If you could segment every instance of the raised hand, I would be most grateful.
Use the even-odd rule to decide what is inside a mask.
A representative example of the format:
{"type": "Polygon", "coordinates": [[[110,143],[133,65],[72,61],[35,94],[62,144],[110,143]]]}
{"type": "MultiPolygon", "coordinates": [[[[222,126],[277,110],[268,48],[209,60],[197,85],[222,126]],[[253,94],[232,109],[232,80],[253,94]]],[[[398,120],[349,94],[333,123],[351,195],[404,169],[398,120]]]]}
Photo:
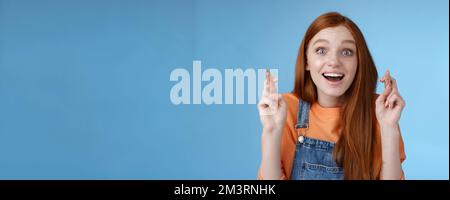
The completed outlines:
{"type": "Polygon", "coordinates": [[[389,69],[379,81],[384,83],[384,91],[380,94],[376,100],[376,116],[378,120],[381,125],[398,126],[398,124],[402,111],[405,106],[405,102],[398,91],[397,84],[396,80],[390,76],[389,69]]]}
{"type": "Polygon", "coordinates": [[[287,106],[280,93],[279,95],[275,85],[278,80],[274,79],[271,75],[268,69],[266,72],[266,79],[264,83],[264,86],[262,94],[262,98],[258,104],[258,108],[261,121],[262,125],[263,125],[263,129],[269,133],[276,132],[281,134],[282,129],[286,120],[286,114],[287,106]]]}

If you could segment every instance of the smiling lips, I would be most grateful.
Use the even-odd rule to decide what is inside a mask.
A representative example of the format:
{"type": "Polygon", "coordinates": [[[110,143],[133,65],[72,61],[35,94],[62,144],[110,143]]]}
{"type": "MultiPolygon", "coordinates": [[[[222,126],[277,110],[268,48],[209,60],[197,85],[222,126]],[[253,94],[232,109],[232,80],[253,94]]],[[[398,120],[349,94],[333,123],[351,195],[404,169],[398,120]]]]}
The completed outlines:
{"type": "Polygon", "coordinates": [[[329,81],[333,83],[337,83],[343,79],[345,75],[341,73],[336,73],[324,72],[326,73],[322,73],[322,76],[329,81]]]}

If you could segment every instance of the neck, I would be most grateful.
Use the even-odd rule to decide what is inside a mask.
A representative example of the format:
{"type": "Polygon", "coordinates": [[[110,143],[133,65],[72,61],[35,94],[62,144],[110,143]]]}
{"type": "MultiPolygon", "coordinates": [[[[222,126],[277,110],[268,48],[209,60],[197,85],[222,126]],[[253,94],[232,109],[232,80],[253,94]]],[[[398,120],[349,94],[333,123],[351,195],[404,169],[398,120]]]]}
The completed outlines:
{"type": "Polygon", "coordinates": [[[318,96],[318,102],[321,107],[327,108],[340,107],[342,105],[342,101],[340,97],[335,97],[324,95],[319,93],[318,96]]]}

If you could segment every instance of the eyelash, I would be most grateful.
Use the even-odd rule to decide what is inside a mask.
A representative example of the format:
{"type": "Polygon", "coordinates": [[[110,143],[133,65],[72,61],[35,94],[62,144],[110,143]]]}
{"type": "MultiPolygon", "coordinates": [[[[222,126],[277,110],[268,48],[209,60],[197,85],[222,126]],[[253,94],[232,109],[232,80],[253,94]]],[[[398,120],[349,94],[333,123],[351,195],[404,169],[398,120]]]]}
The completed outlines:
{"type": "Polygon", "coordinates": [[[321,55],[325,53],[320,53],[320,51],[323,51],[321,50],[326,51],[325,48],[321,47],[318,47],[315,52],[320,55],[321,55]]]}
{"type": "Polygon", "coordinates": [[[345,50],[342,52],[344,56],[352,56],[353,55],[353,51],[350,49],[343,49],[345,50]],[[349,53],[349,55],[344,55],[344,51],[345,53],[347,50],[349,53]]]}
{"type": "MultiPolygon", "coordinates": [[[[322,47],[318,47],[315,52],[316,52],[316,54],[320,55],[324,55],[326,52],[326,49],[322,47]],[[325,51],[324,53],[322,52],[321,54],[320,51],[325,51]]],[[[353,50],[349,49],[344,49],[342,53],[343,56],[352,56],[353,54],[353,50]],[[345,52],[349,52],[349,55],[345,55],[345,52]]]]}

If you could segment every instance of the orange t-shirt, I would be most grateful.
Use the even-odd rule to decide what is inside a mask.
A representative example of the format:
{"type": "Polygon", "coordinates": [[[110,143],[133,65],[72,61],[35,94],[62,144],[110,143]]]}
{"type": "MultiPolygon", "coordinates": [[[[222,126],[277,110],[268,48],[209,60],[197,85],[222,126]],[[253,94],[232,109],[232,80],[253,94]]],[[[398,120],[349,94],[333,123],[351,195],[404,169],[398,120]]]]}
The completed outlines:
{"type": "MultiPolygon", "coordinates": [[[[299,136],[299,132],[304,134],[305,128],[296,129],[298,107],[299,99],[294,95],[290,93],[283,94],[283,98],[287,104],[287,116],[285,126],[283,130],[281,142],[281,160],[283,176],[279,179],[290,179],[296,147],[297,139],[299,136]]],[[[323,108],[317,103],[312,103],[309,115],[309,128],[305,135],[307,137],[335,143],[338,141],[340,134],[338,123],[340,115],[340,108],[323,108]]],[[[402,163],[406,158],[402,137],[400,137],[400,157],[402,163]]],[[[258,175],[257,179],[262,180],[261,170],[258,170],[258,175]]],[[[378,130],[377,134],[381,134],[378,130]]],[[[404,177],[402,173],[402,180],[404,177]]]]}

